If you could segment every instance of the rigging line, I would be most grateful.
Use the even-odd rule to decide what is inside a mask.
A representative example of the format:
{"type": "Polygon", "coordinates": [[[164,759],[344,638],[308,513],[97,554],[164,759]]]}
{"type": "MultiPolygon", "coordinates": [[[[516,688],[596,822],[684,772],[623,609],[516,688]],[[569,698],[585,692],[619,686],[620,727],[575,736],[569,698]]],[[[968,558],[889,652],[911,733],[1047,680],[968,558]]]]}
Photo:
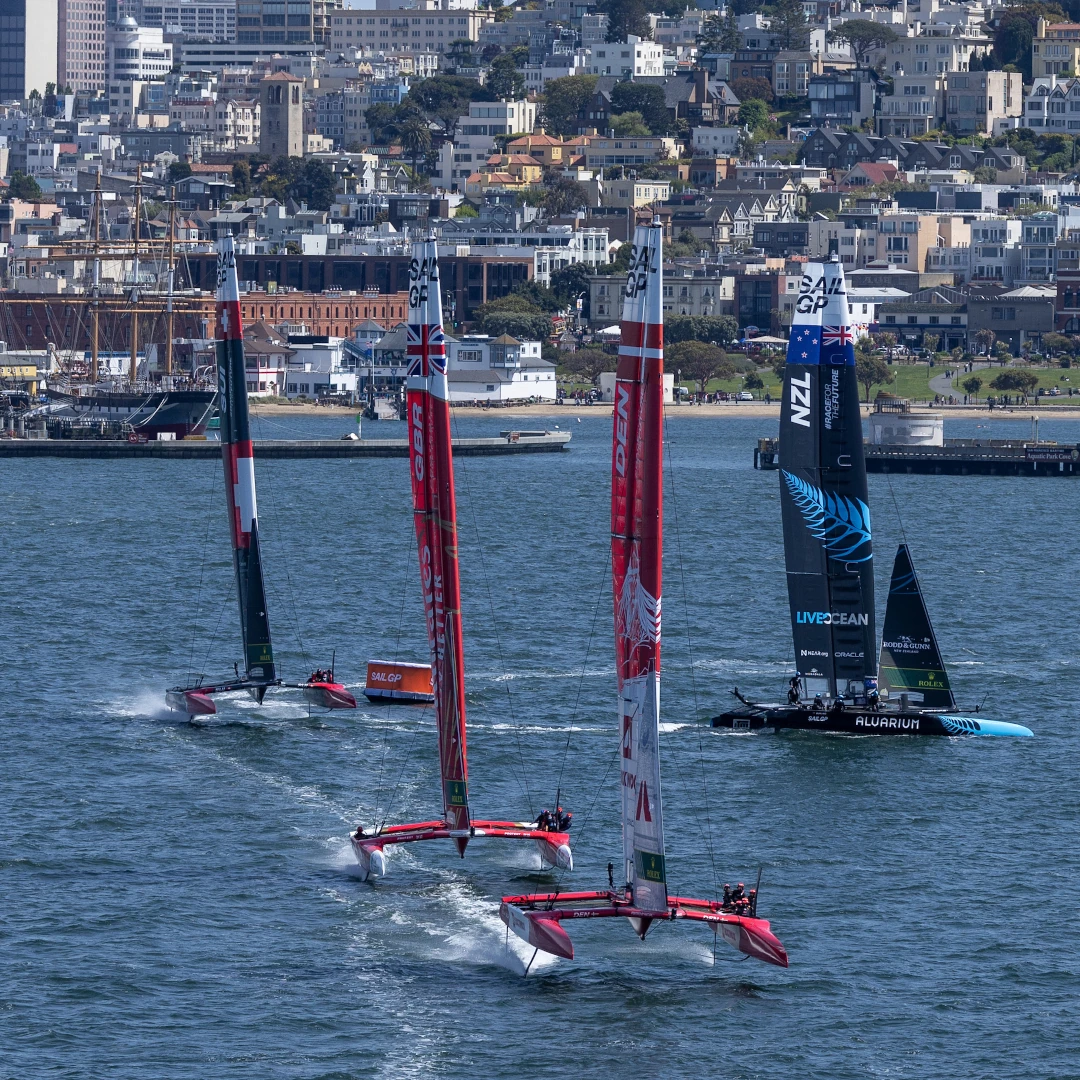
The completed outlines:
{"type": "MultiPolygon", "coordinates": [[[[209,662],[210,651],[212,651],[225,609],[233,601],[227,596],[223,601],[220,609],[219,614],[210,638],[206,654],[202,665],[205,670],[209,662]]],[[[236,578],[235,569],[233,577],[235,587],[236,578]]],[[[201,674],[196,672],[192,674],[201,674]]]]}
{"type": "MultiPolygon", "coordinates": [[[[390,811],[400,789],[401,782],[405,769],[411,758],[416,741],[415,737],[423,725],[423,721],[429,711],[425,705],[412,731],[407,745],[406,752],[394,784],[391,788],[383,819],[376,826],[376,830],[381,833],[389,817],[390,811]]],[[[376,803],[376,818],[378,813],[378,807],[376,803]]]]}
{"type": "MultiPolygon", "coordinates": [[[[689,613],[689,605],[678,511],[674,464],[669,436],[669,423],[665,414],[664,421],[664,447],[667,452],[669,480],[677,554],[683,599],[683,606],[695,714],[699,713],[700,705],[696,677],[689,613]]],[[[699,756],[706,825],[704,836],[712,870],[714,896],[717,890],[718,880],[712,838],[708,788],[705,770],[703,745],[700,722],[697,726],[699,756]]]]}
{"type": "MultiPolygon", "coordinates": [[[[481,542],[475,501],[472,496],[468,471],[464,457],[459,458],[476,539],[486,590],[499,659],[499,665],[505,675],[507,671],[494,606],[490,580],[486,567],[483,546],[481,542]]],[[[506,680],[506,689],[511,722],[518,754],[528,809],[531,817],[534,809],[523,752],[520,729],[516,716],[510,680],[506,680]]],[[[455,415],[451,409],[451,423],[460,439],[460,426],[455,415]]],[[[493,724],[493,731],[497,729],[493,724]]]]}
{"type": "MultiPolygon", "coordinates": [[[[284,604],[287,618],[291,608],[293,630],[305,664],[310,670],[310,658],[303,641],[296,605],[296,597],[289,567],[289,558],[281,557],[285,553],[279,549],[279,561],[283,567],[286,579],[287,591],[285,596],[281,598],[284,604]]],[[[272,520],[277,523],[279,536],[281,522],[276,495],[276,490],[272,477],[272,470],[264,467],[260,471],[270,496],[272,520]]],[[[261,435],[261,420],[256,412],[255,421],[261,435]]]]}
{"type": "MultiPolygon", "coordinates": [[[[399,662],[401,640],[404,617],[404,610],[410,581],[414,545],[410,541],[406,546],[406,554],[393,658],[394,663],[399,662]]],[[[389,725],[383,729],[382,749],[377,777],[376,794],[376,815],[382,792],[384,766],[389,748],[389,725]]],[[[386,721],[389,721],[394,704],[392,700],[388,700],[385,706],[386,721]]],[[[388,797],[392,800],[396,793],[392,788],[388,797]]]]}
{"type": "Polygon", "coordinates": [[[194,674],[194,659],[198,626],[198,618],[201,605],[201,598],[206,566],[206,556],[212,524],[213,514],[210,509],[213,505],[219,469],[211,468],[211,486],[205,502],[207,509],[207,525],[200,553],[200,574],[193,620],[193,627],[191,647],[189,653],[188,674],[190,679],[194,674]]]}
{"type": "Polygon", "coordinates": [[[888,487],[892,500],[896,514],[903,542],[907,547],[907,540],[902,517],[893,487],[891,483],[891,475],[887,472],[885,473],[888,487]]]}
{"type": "Polygon", "coordinates": [[[556,790],[561,792],[562,780],[574,727],[578,713],[588,662],[596,632],[596,625],[601,605],[606,594],[610,578],[607,568],[610,564],[611,546],[609,537],[609,561],[606,567],[601,560],[600,588],[594,610],[575,698],[559,770],[556,790]]]}

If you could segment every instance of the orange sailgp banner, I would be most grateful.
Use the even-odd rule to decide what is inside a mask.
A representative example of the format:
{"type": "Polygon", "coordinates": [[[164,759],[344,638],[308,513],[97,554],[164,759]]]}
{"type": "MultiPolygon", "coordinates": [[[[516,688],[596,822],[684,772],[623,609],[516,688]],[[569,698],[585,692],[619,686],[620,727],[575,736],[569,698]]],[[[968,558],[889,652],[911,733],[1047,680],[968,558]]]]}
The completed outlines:
{"type": "Polygon", "coordinates": [[[408,372],[407,399],[411,484],[424,604],[432,662],[432,678],[445,818],[449,828],[463,832],[458,845],[463,851],[470,823],[468,804],[464,685],[456,515],[446,363],[436,242],[415,243],[410,268],[410,298],[407,344],[408,372]]]}
{"type": "Polygon", "coordinates": [[[638,908],[663,911],[667,903],[658,747],[659,687],[661,620],[663,377],[662,230],[660,226],[637,227],[624,294],[621,339],[615,386],[612,467],[611,533],[617,681],[619,693],[625,875],[638,908]]]}

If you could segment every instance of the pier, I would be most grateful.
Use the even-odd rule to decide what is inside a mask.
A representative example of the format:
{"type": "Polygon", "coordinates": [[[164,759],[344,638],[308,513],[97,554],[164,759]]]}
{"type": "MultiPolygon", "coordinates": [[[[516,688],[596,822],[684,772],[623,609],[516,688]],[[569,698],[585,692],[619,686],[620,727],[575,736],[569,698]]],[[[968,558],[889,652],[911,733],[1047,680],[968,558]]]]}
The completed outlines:
{"type": "MultiPolygon", "coordinates": [[[[220,459],[221,442],[203,439],[132,441],[104,439],[11,439],[0,439],[0,457],[27,457],[129,459],[220,459]]],[[[345,439],[308,440],[258,440],[253,443],[255,459],[342,458],[408,457],[409,445],[406,439],[345,439]]],[[[496,456],[560,452],[566,450],[571,438],[570,432],[554,431],[506,431],[498,437],[453,439],[453,453],[462,456],[496,456]]]]}
{"type": "MultiPolygon", "coordinates": [[[[875,445],[867,443],[865,447],[867,473],[888,473],[934,475],[1063,476],[1080,476],[1080,444],[1011,440],[946,439],[941,446],[897,445],[875,445]]],[[[775,470],[780,468],[778,439],[760,439],[754,450],[754,469],[775,470]]]]}

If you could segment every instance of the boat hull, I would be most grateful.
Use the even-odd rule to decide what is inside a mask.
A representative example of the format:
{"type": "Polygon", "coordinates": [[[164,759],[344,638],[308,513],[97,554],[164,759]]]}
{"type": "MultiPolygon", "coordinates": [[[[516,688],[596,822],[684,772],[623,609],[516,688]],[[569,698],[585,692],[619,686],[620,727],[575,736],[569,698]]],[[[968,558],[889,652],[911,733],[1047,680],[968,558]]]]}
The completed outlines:
{"type": "Polygon", "coordinates": [[[185,391],[159,391],[147,393],[96,393],[76,396],[50,391],[49,397],[66,407],[50,411],[50,418],[95,423],[99,422],[130,426],[138,434],[154,440],[162,434],[172,434],[178,439],[204,433],[214,409],[216,394],[212,391],[189,390],[185,391]]]}
{"type": "Polygon", "coordinates": [[[206,693],[195,690],[171,690],[166,692],[166,702],[168,707],[175,711],[185,713],[190,716],[205,715],[215,715],[217,711],[215,703],[206,693]]]}
{"type": "Polygon", "coordinates": [[[882,708],[874,710],[845,707],[841,709],[817,710],[800,705],[768,707],[752,711],[728,712],[712,718],[712,727],[749,731],[767,728],[802,730],[857,735],[896,735],[950,737],[963,735],[984,736],[1029,737],[1034,733],[1022,725],[975,717],[924,710],[882,708]]]}
{"type": "Polygon", "coordinates": [[[355,709],[357,706],[355,697],[339,683],[309,683],[304,686],[303,691],[304,698],[311,704],[326,709],[355,709]]]}

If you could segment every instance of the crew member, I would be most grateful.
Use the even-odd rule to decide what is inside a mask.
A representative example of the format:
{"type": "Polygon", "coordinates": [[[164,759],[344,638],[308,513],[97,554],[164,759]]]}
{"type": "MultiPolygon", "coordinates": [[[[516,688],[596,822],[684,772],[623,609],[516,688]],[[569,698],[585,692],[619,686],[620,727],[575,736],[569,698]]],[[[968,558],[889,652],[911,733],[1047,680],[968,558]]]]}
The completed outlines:
{"type": "Polygon", "coordinates": [[[842,695],[838,695],[831,705],[830,711],[835,714],[842,712],[844,705],[844,700],[842,695]]]}
{"type": "Polygon", "coordinates": [[[817,712],[824,711],[824,703],[820,694],[816,694],[813,703],[813,709],[817,712]]]}
{"type": "Polygon", "coordinates": [[[732,892],[730,898],[731,904],[737,907],[741,902],[745,900],[745,884],[740,882],[732,892]]]}
{"type": "Polygon", "coordinates": [[[753,888],[748,892],[749,908],[749,914],[756,917],[757,899],[757,889],[753,888]]]}
{"type": "Polygon", "coordinates": [[[564,812],[561,806],[557,811],[557,821],[558,831],[563,832],[569,831],[571,825],[572,813],[564,812]]]}
{"type": "Polygon", "coordinates": [[[552,814],[545,808],[543,808],[535,821],[540,830],[550,831],[552,826],[552,814]]]}
{"type": "Polygon", "coordinates": [[[732,903],[732,893],[730,884],[725,883],[723,887],[723,893],[722,906],[725,908],[730,907],[732,903]]]}
{"type": "Polygon", "coordinates": [[[798,704],[800,696],[799,689],[800,679],[800,675],[798,672],[789,680],[788,703],[793,705],[798,704]]]}

